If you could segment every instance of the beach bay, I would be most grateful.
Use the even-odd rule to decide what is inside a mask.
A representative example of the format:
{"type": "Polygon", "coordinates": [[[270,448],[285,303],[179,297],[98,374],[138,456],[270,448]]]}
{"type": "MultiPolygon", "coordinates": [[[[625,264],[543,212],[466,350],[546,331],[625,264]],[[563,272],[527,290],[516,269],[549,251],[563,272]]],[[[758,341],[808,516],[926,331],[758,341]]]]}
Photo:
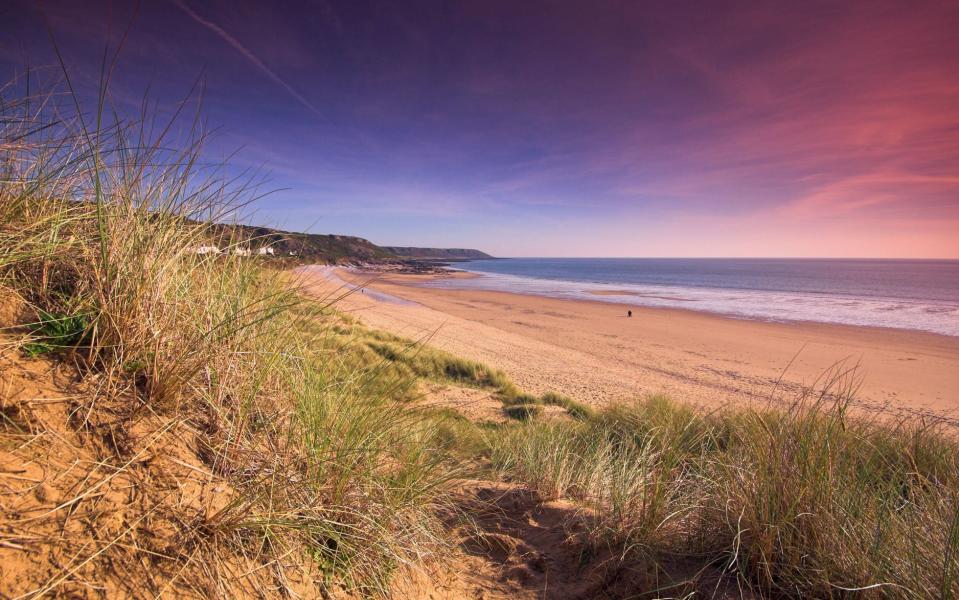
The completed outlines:
{"type": "Polygon", "coordinates": [[[703,312],[663,308],[640,308],[609,302],[550,298],[497,291],[425,287],[438,276],[365,273],[340,268],[314,272],[307,277],[310,287],[320,296],[346,291],[343,283],[363,287],[342,297],[336,306],[375,328],[387,330],[504,370],[521,386],[536,394],[554,390],[595,406],[661,393],[678,400],[710,408],[729,403],[761,403],[773,398],[792,399],[801,386],[812,386],[831,368],[854,369],[861,386],[857,394],[857,406],[869,412],[881,411],[890,415],[932,415],[955,419],[959,401],[959,337],[915,331],[806,322],[779,323],[740,319],[703,312]]]}

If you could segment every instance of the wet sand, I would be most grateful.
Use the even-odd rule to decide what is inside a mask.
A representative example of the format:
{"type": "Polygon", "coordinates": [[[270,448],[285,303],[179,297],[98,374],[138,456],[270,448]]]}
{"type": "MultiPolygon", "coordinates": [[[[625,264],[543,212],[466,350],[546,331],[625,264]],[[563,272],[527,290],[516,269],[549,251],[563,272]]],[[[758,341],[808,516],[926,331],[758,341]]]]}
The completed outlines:
{"type": "Polygon", "coordinates": [[[959,338],[922,332],[812,323],[774,323],[736,319],[708,313],[670,309],[634,307],[610,302],[569,300],[481,290],[457,290],[420,287],[433,276],[360,274],[342,269],[330,269],[310,275],[310,287],[319,295],[329,295],[349,281],[371,292],[355,292],[339,300],[338,309],[354,314],[369,325],[426,342],[444,350],[503,369],[522,387],[535,394],[554,390],[595,405],[658,393],[707,407],[733,402],[764,402],[772,396],[790,398],[803,386],[813,385],[831,366],[854,367],[862,383],[856,399],[861,408],[897,414],[929,414],[959,418],[959,338]],[[626,318],[626,309],[633,310],[633,318],[626,318]]]}

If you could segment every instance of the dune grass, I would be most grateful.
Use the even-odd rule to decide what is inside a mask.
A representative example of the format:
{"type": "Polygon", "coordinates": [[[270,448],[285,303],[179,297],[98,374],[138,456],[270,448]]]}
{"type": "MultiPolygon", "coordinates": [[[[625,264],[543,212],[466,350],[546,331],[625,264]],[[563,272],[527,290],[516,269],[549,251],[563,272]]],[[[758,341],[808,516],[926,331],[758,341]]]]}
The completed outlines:
{"type": "MultiPolygon", "coordinates": [[[[56,93],[39,98],[3,99],[0,123],[0,283],[5,297],[18,296],[24,303],[18,326],[8,331],[27,354],[63,353],[93,385],[76,424],[99,407],[140,404],[203,432],[196,441],[197,457],[238,492],[230,504],[215,514],[179,518],[181,546],[208,550],[198,559],[196,553],[167,569],[181,579],[205,576],[211,580],[189,582],[191,589],[214,589],[227,576],[216,570],[223,552],[256,557],[265,566],[307,554],[323,578],[367,595],[387,594],[395,570],[442,556],[443,541],[435,514],[453,470],[439,460],[424,424],[397,410],[395,400],[409,384],[402,375],[359,367],[340,355],[331,315],[303,298],[296,281],[255,259],[232,253],[202,255],[195,252],[216,234],[207,219],[234,219],[257,188],[240,185],[199,160],[203,140],[192,122],[185,129],[174,122],[155,128],[146,120],[87,126],[83,114],[59,104],[56,93]],[[193,135],[180,152],[171,150],[173,131],[193,135]]],[[[121,536],[99,550],[94,546],[74,561],[80,565],[117,559],[110,553],[137,546],[121,536]]],[[[53,592],[73,571],[54,575],[39,591],[53,592]]],[[[125,470],[130,462],[120,455],[100,459],[125,470]]]]}
{"type": "Polygon", "coordinates": [[[451,377],[443,365],[456,358],[383,332],[364,332],[356,322],[345,333],[353,340],[371,340],[372,354],[390,369],[400,365],[406,374],[494,389],[513,423],[478,425],[445,413],[431,425],[444,448],[462,461],[488,460],[492,475],[531,486],[545,499],[569,499],[581,504],[588,513],[586,534],[592,547],[618,553],[625,563],[655,570],[679,557],[721,574],[761,597],[954,597],[959,591],[955,574],[959,566],[959,443],[943,423],[853,412],[857,373],[837,367],[798,397],[755,407],[729,406],[709,414],[661,396],[595,410],[554,392],[538,397],[523,393],[501,374],[492,376],[478,364],[452,372],[477,374],[451,377]],[[573,419],[542,419],[542,405],[562,406],[573,419]]]}
{"type": "Polygon", "coordinates": [[[838,376],[825,384],[818,394],[807,393],[785,407],[729,408],[706,415],[662,397],[606,408],[577,423],[531,421],[487,436],[491,462],[508,476],[527,483],[547,498],[572,498],[589,509],[589,536],[596,547],[621,549],[626,560],[648,565],[682,556],[741,580],[741,585],[765,597],[854,597],[951,598],[958,595],[959,444],[936,424],[911,421],[866,420],[849,414],[852,389],[838,376]]]}
{"type": "Polygon", "coordinates": [[[415,341],[386,332],[371,329],[354,319],[337,314],[338,323],[333,329],[339,349],[353,365],[377,370],[382,381],[394,381],[397,388],[402,388],[400,395],[409,400],[414,398],[420,393],[415,384],[417,379],[489,390],[504,406],[504,415],[522,420],[541,412],[544,405],[558,405],[574,418],[585,418],[593,413],[588,406],[559,393],[551,392],[538,396],[523,391],[503,372],[483,364],[456,356],[428,345],[428,340],[415,341]]]}

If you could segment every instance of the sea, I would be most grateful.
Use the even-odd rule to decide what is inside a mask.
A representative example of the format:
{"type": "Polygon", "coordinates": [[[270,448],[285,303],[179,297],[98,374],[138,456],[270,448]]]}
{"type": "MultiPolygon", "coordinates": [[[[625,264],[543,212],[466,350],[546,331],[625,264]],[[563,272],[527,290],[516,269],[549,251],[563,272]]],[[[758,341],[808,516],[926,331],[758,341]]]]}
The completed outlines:
{"type": "Polygon", "coordinates": [[[562,298],[609,302],[638,307],[668,307],[711,312],[740,318],[774,321],[805,321],[915,330],[959,337],[959,260],[791,259],[513,258],[456,263],[455,268],[478,274],[477,278],[441,279],[428,284],[439,287],[474,288],[562,298]]]}

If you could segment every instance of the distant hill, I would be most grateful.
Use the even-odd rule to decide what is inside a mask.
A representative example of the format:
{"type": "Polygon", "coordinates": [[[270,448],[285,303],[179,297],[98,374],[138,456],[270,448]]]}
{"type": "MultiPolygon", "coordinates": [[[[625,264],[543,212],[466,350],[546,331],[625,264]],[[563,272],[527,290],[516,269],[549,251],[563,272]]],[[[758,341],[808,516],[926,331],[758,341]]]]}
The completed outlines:
{"type": "Polygon", "coordinates": [[[383,249],[392,254],[402,258],[420,260],[445,260],[452,261],[463,260],[492,259],[494,257],[479,250],[473,249],[451,248],[428,248],[384,246],[383,249]]]}
{"type": "Polygon", "coordinates": [[[225,246],[231,240],[248,240],[248,246],[255,250],[262,248],[271,248],[275,256],[292,256],[302,259],[333,263],[356,261],[367,261],[372,262],[397,258],[393,254],[363,238],[352,236],[325,234],[313,234],[283,231],[264,227],[237,225],[215,225],[215,234],[225,246]]]}
{"type": "Polygon", "coordinates": [[[217,244],[224,246],[240,241],[240,245],[248,247],[256,252],[261,248],[270,248],[274,256],[294,257],[299,261],[336,263],[355,262],[449,261],[494,258],[482,251],[471,249],[455,249],[400,247],[381,247],[363,238],[352,236],[329,234],[314,234],[284,231],[266,227],[218,224],[213,226],[217,244]]]}

